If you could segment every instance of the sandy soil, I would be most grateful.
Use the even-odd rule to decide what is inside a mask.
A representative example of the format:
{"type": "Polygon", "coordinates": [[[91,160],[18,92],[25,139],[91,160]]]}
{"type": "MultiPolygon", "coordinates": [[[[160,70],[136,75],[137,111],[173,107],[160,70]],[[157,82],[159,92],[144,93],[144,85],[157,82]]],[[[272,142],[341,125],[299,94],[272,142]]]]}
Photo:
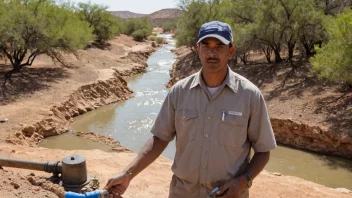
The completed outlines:
{"type": "MultiPolygon", "coordinates": [[[[138,43],[123,35],[110,42],[109,49],[101,49],[94,47],[81,51],[79,58],[67,55],[67,63],[69,67],[63,68],[52,63],[49,58],[42,56],[32,68],[25,69],[21,74],[16,74],[6,89],[1,88],[0,103],[0,118],[9,118],[8,122],[0,123],[0,156],[14,158],[43,161],[58,161],[69,155],[77,155],[86,156],[88,173],[98,177],[102,188],[105,184],[108,178],[122,170],[128,165],[136,155],[124,148],[115,140],[90,133],[81,133],[76,135],[110,145],[112,152],[104,152],[99,150],[83,151],[69,151],[48,149],[32,146],[7,143],[8,137],[16,134],[20,137],[24,136],[21,132],[24,126],[51,116],[53,106],[59,106],[68,100],[72,93],[88,84],[106,80],[118,75],[123,76],[128,75],[128,71],[133,70],[143,64],[138,57],[128,52],[137,52],[150,51],[150,43],[138,43]],[[118,72],[114,72],[117,68],[118,72]]],[[[293,177],[281,176],[275,176],[264,171],[255,181],[251,193],[251,197],[343,197],[352,197],[352,193],[339,191],[293,177]]],[[[0,171],[0,197],[8,198],[17,197],[57,197],[63,194],[62,188],[45,180],[52,175],[42,172],[2,167],[0,171]]],[[[167,196],[172,173],[170,160],[161,157],[132,181],[130,188],[123,197],[141,197],[162,198],[167,196]]],[[[11,68],[1,67],[0,75],[11,68]]],[[[38,133],[37,138],[42,138],[38,133]]]]}
{"type": "MultiPolygon", "coordinates": [[[[74,151],[52,150],[41,148],[30,148],[18,145],[14,146],[10,150],[7,145],[0,145],[0,153],[8,157],[44,161],[57,161],[67,156],[74,155],[86,156],[88,173],[99,178],[101,188],[104,186],[109,177],[121,171],[132,161],[136,154],[123,152],[104,152],[99,150],[83,151],[74,151]]],[[[352,197],[352,193],[345,193],[294,177],[286,176],[276,176],[264,171],[260,175],[255,181],[250,192],[252,197],[270,198],[277,197],[293,198],[302,197],[314,197],[325,198],[336,197],[343,198],[352,197]]],[[[171,166],[172,162],[170,160],[160,157],[157,161],[150,166],[133,180],[129,188],[123,198],[134,198],[138,197],[149,198],[163,198],[168,196],[169,183],[172,177],[171,166]]],[[[50,174],[34,171],[24,170],[9,168],[3,168],[6,170],[0,170],[0,186],[1,192],[9,198],[16,197],[56,197],[55,194],[44,190],[37,186],[32,186],[28,180],[31,174],[40,177],[49,178],[50,174]]],[[[57,186],[50,189],[59,193],[57,186]]]]}

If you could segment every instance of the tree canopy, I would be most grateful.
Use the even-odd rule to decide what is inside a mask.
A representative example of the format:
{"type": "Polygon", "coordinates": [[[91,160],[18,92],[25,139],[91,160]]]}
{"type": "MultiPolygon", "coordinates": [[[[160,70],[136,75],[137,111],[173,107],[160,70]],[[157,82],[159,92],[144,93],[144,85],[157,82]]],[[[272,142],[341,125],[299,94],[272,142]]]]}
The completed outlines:
{"type": "Polygon", "coordinates": [[[78,49],[85,47],[92,38],[92,30],[85,21],[81,21],[76,13],[75,14],[73,5],[67,3],[58,5],[54,0],[10,0],[6,1],[0,1],[0,50],[10,61],[14,68],[13,71],[19,71],[22,67],[32,65],[36,57],[41,54],[46,54],[58,61],[62,61],[59,52],[65,52],[69,53],[74,52],[78,49]]]}
{"type": "Polygon", "coordinates": [[[144,18],[134,18],[128,19],[125,23],[125,33],[128,35],[132,35],[135,40],[138,41],[142,41],[142,40],[147,38],[148,36],[152,34],[152,26],[148,18],[146,17],[142,17],[144,18]]]}
{"type": "Polygon", "coordinates": [[[267,62],[273,62],[278,63],[284,61],[293,63],[294,53],[299,54],[300,58],[311,58],[317,51],[318,53],[312,61],[316,69],[322,72],[321,76],[326,77],[331,76],[333,72],[336,78],[347,80],[351,75],[350,68],[351,64],[348,53],[351,53],[348,43],[338,50],[338,46],[347,42],[350,37],[345,35],[352,35],[347,29],[348,25],[347,23],[352,21],[348,14],[344,13],[339,15],[343,10],[352,6],[352,1],[340,0],[333,1],[311,0],[268,0],[264,1],[258,0],[179,0],[179,8],[184,11],[178,22],[176,31],[177,45],[182,45],[192,47],[195,45],[200,27],[203,23],[215,20],[223,21],[228,23],[232,26],[234,39],[234,43],[237,48],[236,53],[246,65],[248,53],[253,50],[262,51],[265,55],[267,62]],[[340,75],[337,71],[337,67],[344,68],[344,75],[340,75]],[[322,68],[328,68],[326,64],[335,65],[326,70],[322,68]],[[322,48],[318,47],[323,44],[322,48]],[[334,18],[337,14],[338,18],[334,18]],[[336,51],[332,52],[334,48],[336,51]]]}
{"type": "Polygon", "coordinates": [[[78,13],[81,19],[82,20],[86,21],[89,23],[89,27],[93,28],[93,34],[95,35],[96,41],[103,43],[104,42],[113,38],[117,35],[121,33],[122,31],[123,22],[114,16],[109,12],[107,10],[108,7],[96,4],[93,4],[89,2],[90,3],[79,3],[78,6],[78,13]]]}
{"type": "Polygon", "coordinates": [[[340,14],[336,17],[328,17],[324,23],[324,26],[328,33],[330,40],[320,48],[316,46],[317,54],[311,60],[314,70],[319,72],[320,76],[336,81],[346,81],[350,84],[352,84],[352,9],[348,9],[345,13],[340,14]]]}
{"type": "Polygon", "coordinates": [[[31,66],[38,55],[42,54],[46,54],[55,60],[64,63],[61,53],[75,53],[78,49],[82,49],[88,45],[93,41],[104,43],[121,33],[124,33],[133,36],[135,40],[143,40],[152,33],[152,26],[147,18],[124,20],[116,17],[107,11],[107,7],[100,5],[90,3],[83,3],[73,4],[69,2],[50,0],[0,0],[0,57],[8,59],[13,66],[13,70],[9,74],[20,71],[24,66],[31,66]]]}

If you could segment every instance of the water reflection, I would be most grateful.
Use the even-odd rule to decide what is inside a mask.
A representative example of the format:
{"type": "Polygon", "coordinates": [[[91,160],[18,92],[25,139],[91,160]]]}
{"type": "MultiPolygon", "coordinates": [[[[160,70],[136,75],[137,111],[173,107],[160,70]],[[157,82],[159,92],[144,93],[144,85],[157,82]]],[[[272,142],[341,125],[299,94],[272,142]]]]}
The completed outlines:
{"type": "Polygon", "coordinates": [[[345,188],[352,189],[352,160],[348,160],[343,158],[332,156],[328,156],[312,152],[305,151],[298,149],[294,149],[281,145],[275,150],[271,152],[271,157],[269,162],[265,169],[271,172],[279,172],[285,175],[290,175],[295,176],[331,187],[335,188],[339,188],[343,187],[345,188]]]}

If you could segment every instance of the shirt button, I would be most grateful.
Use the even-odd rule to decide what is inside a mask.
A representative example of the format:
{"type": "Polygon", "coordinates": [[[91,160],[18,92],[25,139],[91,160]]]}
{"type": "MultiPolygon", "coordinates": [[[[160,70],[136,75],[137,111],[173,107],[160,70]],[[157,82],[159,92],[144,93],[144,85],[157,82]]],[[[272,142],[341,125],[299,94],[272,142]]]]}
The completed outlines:
{"type": "Polygon", "coordinates": [[[184,119],[186,119],[185,115],[183,118],[184,119]]]}
{"type": "Polygon", "coordinates": [[[207,134],[204,136],[207,138],[210,136],[207,134]]]}
{"type": "Polygon", "coordinates": [[[207,151],[207,150],[205,150],[204,152],[206,155],[207,151]]]}
{"type": "Polygon", "coordinates": [[[206,168],[205,164],[204,166],[203,164],[203,168],[206,168]]]}
{"type": "Polygon", "coordinates": [[[208,117],[209,121],[211,118],[212,117],[208,117]]]}

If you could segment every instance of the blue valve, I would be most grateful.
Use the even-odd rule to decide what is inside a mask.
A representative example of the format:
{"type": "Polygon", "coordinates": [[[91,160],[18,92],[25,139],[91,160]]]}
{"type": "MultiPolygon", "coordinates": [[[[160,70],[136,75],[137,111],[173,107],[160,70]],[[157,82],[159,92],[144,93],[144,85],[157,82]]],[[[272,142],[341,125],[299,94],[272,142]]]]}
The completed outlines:
{"type": "Polygon", "coordinates": [[[104,190],[96,190],[98,191],[89,192],[85,194],[81,194],[72,192],[66,192],[64,197],[67,198],[104,198],[108,197],[109,193],[108,191],[104,190]]]}

